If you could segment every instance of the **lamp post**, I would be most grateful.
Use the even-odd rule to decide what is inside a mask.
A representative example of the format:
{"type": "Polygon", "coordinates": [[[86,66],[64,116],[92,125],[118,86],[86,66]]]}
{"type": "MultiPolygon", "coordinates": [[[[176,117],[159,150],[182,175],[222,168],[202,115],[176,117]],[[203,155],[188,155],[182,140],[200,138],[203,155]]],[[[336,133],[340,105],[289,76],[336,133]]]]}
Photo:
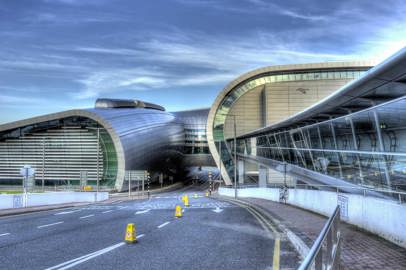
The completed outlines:
{"type": "MultiPolygon", "coordinates": [[[[234,197],[237,198],[237,152],[236,134],[236,115],[232,114],[219,114],[225,116],[229,116],[233,117],[233,137],[234,153],[233,157],[234,167],[234,197]]],[[[221,179],[221,165],[222,161],[221,156],[221,145],[222,141],[220,139],[219,144],[219,161],[220,177],[220,181],[221,179]]],[[[225,143],[225,141],[224,136],[223,134],[223,139],[225,143]]]]}
{"type": "Polygon", "coordinates": [[[234,178],[235,196],[235,200],[237,197],[237,159],[236,138],[236,122],[235,115],[231,115],[233,116],[234,130],[234,149],[234,178]]]}
{"type": "Polygon", "coordinates": [[[100,141],[100,129],[98,126],[97,131],[97,186],[96,193],[97,191],[97,196],[98,198],[99,188],[99,163],[100,141]]]}

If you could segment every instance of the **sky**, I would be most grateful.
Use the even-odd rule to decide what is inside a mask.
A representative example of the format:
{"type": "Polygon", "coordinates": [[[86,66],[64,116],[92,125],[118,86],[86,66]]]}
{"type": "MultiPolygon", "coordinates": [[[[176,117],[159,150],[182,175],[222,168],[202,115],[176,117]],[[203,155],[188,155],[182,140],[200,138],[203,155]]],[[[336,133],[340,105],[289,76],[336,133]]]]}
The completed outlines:
{"type": "Polygon", "coordinates": [[[381,61],[406,45],[406,7],[403,0],[344,0],[336,1],[314,0],[278,1],[256,0],[22,0],[0,0],[0,124],[44,114],[72,109],[93,107],[97,97],[139,99],[159,104],[172,111],[209,107],[226,84],[243,73],[264,66],[284,64],[375,59],[381,61]]]}

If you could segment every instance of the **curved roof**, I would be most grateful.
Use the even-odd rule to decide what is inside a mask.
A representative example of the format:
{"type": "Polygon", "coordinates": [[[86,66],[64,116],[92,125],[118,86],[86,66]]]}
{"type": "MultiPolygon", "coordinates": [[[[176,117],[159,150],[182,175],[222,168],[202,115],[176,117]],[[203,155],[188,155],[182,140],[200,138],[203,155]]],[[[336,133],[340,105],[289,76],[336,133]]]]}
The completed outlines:
{"type": "MultiPolygon", "coordinates": [[[[70,110],[27,119],[6,124],[0,126],[0,132],[11,130],[39,123],[46,122],[63,118],[80,116],[94,120],[106,130],[112,139],[117,154],[118,164],[116,187],[118,190],[122,190],[124,179],[124,171],[128,169],[145,169],[146,165],[159,158],[162,150],[166,150],[168,145],[175,145],[184,138],[183,123],[178,123],[174,116],[168,112],[151,109],[95,109],[70,110]]],[[[166,155],[162,155],[164,159],[166,155]]]]}
{"type": "Polygon", "coordinates": [[[251,137],[257,135],[268,132],[272,130],[285,129],[322,121],[331,118],[339,117],[347,114],[350,112],[356,112],[405,95],[404,87],[398,87],[402,84],[406,83],[406,47],[381,63],[372,68],[360,78],[347,84],[329,96],[303,111],[296,114],[280,122],[267,127],[256,130],[240,136],[239,138],[251,137]]]}
{"type": "MultiPolygon", "coordinates": [[[[216,163],[219,163],[219,155],[214,142],[214,138],[213,129],[216,115],[221,105],[228,95],[243,84],[252,80],[258,78],[271,74],[277,74],[293,72],[309,72],[317,70],[344,69],[352,68],[351,69],[361,68],[366,69],[371,67],[377,64],[373,61],[353,61],[349,62],[327,62],[321,63],[301,64],[285,65],[271,66],[257,69],[246,73],[232,81],[221,91],[215,100],[210,110],[207,122],[207,136],[210,150],[216,163]]],[[[222,175],[226,183],[227,184],[231,184],[231,179],[225,171],[223,171],[222,175]]]]}

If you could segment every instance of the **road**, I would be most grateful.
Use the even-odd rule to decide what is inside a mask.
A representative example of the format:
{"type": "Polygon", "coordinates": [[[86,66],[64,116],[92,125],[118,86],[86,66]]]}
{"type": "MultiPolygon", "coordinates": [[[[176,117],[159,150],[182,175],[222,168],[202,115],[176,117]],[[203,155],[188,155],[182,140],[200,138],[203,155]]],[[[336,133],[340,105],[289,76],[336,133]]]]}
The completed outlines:
{"type": "Polygon", "coordinates": [[[0,218],[0,269],[185,269],[268,269],[277,268],[279,264],[281,269],[296,269],[299,259],[294,250],[284,238],[274,241],[277,237],[246,209],[232,203],[204,197],[204,192],[193,187],[186,190],[164,193],[152,196],[150,200],[117,201],[106,204],[101,203],[84,207],[71,208],[0,218]],[[127,223],[135,223],[139,242],[127,245],[123,240],[127,223]],[[191,207],[184,208],[183,217],[179,218],[174,217],[175,206],[181,203],[182,194],[189,194],[191,207]]]}

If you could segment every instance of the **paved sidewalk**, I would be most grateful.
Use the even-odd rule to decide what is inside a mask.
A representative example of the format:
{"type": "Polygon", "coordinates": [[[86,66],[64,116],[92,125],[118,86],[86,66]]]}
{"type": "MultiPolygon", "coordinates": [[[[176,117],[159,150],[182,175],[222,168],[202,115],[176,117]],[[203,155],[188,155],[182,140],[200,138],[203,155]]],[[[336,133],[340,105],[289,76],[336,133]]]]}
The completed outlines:
{"type": "MultiPolygon", "coordinates": [[[[406,269],[406,249],[400,247],[380,237],[373,235],[354,226],[341,222],[341,228],[342,236],[341,269],[400,269],[406,269]]],[[[254,204],[269,213],[298,236],[310,247],[311,247],[328,218],[293,206],[292,206],[261,199],[247,198],[249,199],[240,199],[254,204]]]]}

